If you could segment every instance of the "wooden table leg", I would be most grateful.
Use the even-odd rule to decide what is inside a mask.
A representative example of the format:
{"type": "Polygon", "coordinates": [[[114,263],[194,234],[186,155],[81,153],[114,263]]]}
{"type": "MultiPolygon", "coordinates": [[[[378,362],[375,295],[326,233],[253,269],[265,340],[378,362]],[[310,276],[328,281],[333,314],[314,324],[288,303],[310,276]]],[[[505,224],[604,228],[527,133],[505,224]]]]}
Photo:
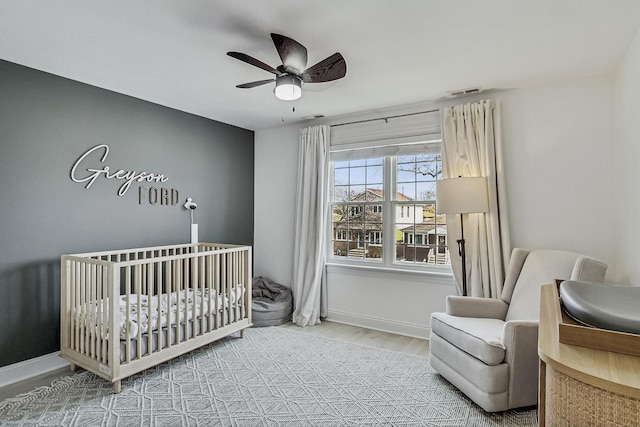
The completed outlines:
{"type": "Polygon", "coordinates": [[[545,427],[545,419],[546,393],[546,363],[539,359],[539,381],[538,388],[539,386],[538,401],[538,425],[541,427],[545,427]]]}

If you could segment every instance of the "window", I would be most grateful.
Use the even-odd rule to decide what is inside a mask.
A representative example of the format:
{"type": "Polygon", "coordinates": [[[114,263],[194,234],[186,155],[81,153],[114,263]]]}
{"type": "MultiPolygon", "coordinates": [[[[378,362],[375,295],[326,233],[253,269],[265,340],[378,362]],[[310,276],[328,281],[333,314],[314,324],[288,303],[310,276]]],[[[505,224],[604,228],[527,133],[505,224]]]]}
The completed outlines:
{"type": "Polygon", "coordinates": [[[432,148],[424,152],[405,154],[388,154],[357,159],[358,152],[351,153],[351,159],[332,158],[331,165],[332,190],[331,201],[331,259],[348,262],[377,264],[387,266],[424,266],[449,265],[445,216],[436,214],[435,203],[436,181],[442,178],[442,164],[440,151],[432,148]]]}

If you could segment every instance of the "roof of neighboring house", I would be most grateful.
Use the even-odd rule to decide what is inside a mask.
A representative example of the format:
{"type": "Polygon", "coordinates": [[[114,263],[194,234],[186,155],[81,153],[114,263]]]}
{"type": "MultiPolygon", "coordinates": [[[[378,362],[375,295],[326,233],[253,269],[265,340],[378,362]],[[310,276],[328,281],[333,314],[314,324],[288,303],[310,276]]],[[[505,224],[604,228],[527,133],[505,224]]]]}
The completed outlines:
{"type": "MultiPolygon", "coordinates": [[[[377,198],[381,200],[383,199],[383,190],[371,188],[367,188],[365,192],[372,194],[377,198]]],[[[396,196],[398,201],[412,201],[413,199],[399,192],[397,192],[397,196],[396,196]]],[[[356,198],[362,197],[362,193],[357,196],[356,198]]]]}
{"type": "MultiPolygon", "coordinates": [[[[415,225],[415,232],[421,234],[419,233],[426,234],[447,234],[446,226],[442,225],[437,227],[432,224],[424,223],[415,225]]],[[[402,229],[402,231],[414,231],[414,226],[409,226],[402,229]]]]}

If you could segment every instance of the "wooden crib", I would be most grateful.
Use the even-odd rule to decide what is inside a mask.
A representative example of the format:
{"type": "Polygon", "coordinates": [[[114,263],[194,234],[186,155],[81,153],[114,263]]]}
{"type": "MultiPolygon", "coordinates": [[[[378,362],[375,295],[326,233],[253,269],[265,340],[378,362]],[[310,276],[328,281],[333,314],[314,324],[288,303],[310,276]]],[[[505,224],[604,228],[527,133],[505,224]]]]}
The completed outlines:
{"type": "Polygon", "coordinates": [[[246,246],[200,243],[67,255],[61,256],[61,356],[69,361],[73,371],[79,366],[112,382],[116,393],[121,392],[121,380],[139,372],[236,332],[251,326],[251,248],[246,246]]]}

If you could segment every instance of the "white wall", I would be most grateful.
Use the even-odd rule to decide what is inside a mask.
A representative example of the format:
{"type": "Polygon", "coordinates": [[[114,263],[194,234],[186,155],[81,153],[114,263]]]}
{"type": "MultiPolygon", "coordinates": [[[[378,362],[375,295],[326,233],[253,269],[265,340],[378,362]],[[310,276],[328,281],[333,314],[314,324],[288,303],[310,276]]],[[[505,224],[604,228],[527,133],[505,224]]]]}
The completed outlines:
{"type": "MultiPolygon", "coordinates": [[[[502,92],[496,96],[502,103],[502,124],[505,156],[504,163],[506,173],[512,247],[561,249],[583,253],[600,259],[612,265],[613,261],[615,217],[613,187],[612,153],[613,145],[613,76],[603,76],[559,84],[502,92]]],[[[610,268],[607,281],[615,276],[610,268]]]]}
{"type": "Polygon", "coordinates": [[[616,232],[615,269],[617,273],[617,282],[640,286],[640,176],[639,170],[640,154],[640,78],[640,32],[639,32],[618,68],[615,78],[614,126],[615,147],[613,157],[615,186],[611,190],[615,192],[616,204],[614,208],[617,225],[616,232]]]}
{"type": "Polygon", "coordinates": [[[293,272],[293,229],[295,222],[295,199],[297,175],[299,126],[291,126],[255,132],[254,223],[254,276],[264,276],[290,288],[293,272]]]}
{"type": "Polygon", "coordinates": [[[448,274],[442,276],[393,272],[387,271],[382,272],[371,269],[358,269],[332,265],[327,268],[328,316],[329,320],[415,337],[428,338],[430,313],[444,310],[446,296],[456,294],[452,277],[448,274]]]}
{"type": "MultiPolygon", "coordinates": [[[[613,75],[560,84],[501,92],[482,96],[500,99],[512,247],[549,248],[575,251],[599,258],[612,266],[615,257],[613,175],[612,163],[613,105],[613,75]]],[[[328,288],[329,319],[409,335],[426,337],[429,331],[428,320],[431,312],[444,310],[445,295],[455,293],[451,277],[424,276],[329,267],[327,272],[328,288]]],[[[293,243],[293,218],[298,128],[294,127],[256,132],[255,217],[255,245],[256,275],[277,275],[290,281],[293,243]]],[[[616,277],[611,267],[607,278],[616,277]]]]}

